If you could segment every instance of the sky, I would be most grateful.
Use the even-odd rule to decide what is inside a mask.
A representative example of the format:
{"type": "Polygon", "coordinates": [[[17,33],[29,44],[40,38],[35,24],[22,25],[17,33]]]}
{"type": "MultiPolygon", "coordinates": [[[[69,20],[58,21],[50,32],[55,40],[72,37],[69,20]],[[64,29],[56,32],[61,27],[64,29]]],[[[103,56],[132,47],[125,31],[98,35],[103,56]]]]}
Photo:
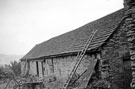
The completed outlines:
{"type": "Polygon", "coordinates": [[[123,8],[123,0],[0,0],[0,54],[8,54],[25,55],[32,48],[37,44],[38,44],[51,38],[67,32],[75,29],[94,20],[98,19],[102,17],[120,9],[123,8]]]}

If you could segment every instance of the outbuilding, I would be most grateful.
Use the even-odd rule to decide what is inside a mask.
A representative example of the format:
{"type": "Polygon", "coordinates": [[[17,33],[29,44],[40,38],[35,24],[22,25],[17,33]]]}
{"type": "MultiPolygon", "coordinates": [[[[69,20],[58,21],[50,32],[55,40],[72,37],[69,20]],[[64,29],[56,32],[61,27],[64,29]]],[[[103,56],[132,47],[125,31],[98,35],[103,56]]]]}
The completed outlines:
{"type": "MultiPolygon", "coordinates": [[[[31,49],[21,60],[22,75],[23,74],[27,74],[27,73],[32,76],[36,76],[40,79],[44,79],[49,81],[50,82],[56,82],[60,81],[62,82],[61,87],[68,78],[74,66],[77,61],[76,57],[78,53],[82,50],[93,30],[97,30],[97,31],[93,38],[91,43],[89,44],[89,48],[88,48],[84,57],[76,72],[76,76],[82,76],[85,71],[89,71],[93,72],[88,82],[88,86],[86,87],[103,87],[115,89],[131,89],[131,87],[135,86],[135,82],[134,80],[135,76],[134,72],[135,66],[134,58],[135,51],[134,47],[135,37],[135,9],[134,4],[135,6],[135,1],[129,0],[125,0],[124,4],[124,8],[117,11],[99,19],[89,23],[72,31],[66,33],[56,37],[52,38],[49,40],[36,45],[36,46],[31,49]],[[92,66],[93,60],[97,60],[96,64],[92,66]],[[86,70],[90,68],[88,67],[93,67],[92,70],[86,70]]],[[[47,86],[51,89],[52,86],[47,86]]],[[[54,89],[58,87],[53,88],[54,89]]]]}

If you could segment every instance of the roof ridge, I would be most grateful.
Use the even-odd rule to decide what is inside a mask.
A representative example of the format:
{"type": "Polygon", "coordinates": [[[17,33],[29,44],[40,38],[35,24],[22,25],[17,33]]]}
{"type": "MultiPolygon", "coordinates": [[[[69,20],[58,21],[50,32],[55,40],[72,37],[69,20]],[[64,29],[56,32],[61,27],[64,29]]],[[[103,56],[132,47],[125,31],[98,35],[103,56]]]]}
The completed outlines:
{"type": "Polygon", "coordinates": [[[100,43],[93,47],[94,48],[101,46],[109,37],[115,30],[118,25],[120,20],[123,18],[124,14],[124,9],[121,9],[117,11],[106,16],[89,23],[86,24],[81,27],[80,27],[76,29],[63,34],[52,38],[39,44],[33,48],[30,52],[25,55],[22,59],[29,59],[42,57],[51,55],[55,55],[64,53],[73,52],[78,52],[76,51],[81,50],[79,47],[84,45],[84,41],[88,39],[89,35],[94,29],[98,30],[92,44],[94,45],[100,40],[97,38],[101,38],[103,39],[100,43]],[[103,34],[108,34],[108,36],[103,36],[103,34]],[[78,48],[79,49],[74,49],[74,48],[78,48]],[[76,47],[73,46],[76,45],[76,47]],[[78,45],[79,44],[81,45],[78,45]]]}

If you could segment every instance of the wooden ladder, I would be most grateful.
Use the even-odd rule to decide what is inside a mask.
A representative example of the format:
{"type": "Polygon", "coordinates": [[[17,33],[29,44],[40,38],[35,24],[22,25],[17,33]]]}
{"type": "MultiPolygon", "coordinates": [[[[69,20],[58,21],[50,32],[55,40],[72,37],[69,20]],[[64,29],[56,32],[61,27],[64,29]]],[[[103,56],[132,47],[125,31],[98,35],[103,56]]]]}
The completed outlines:
{"type": "Polygon", "coordinates": [[[69,77],[65,83],[62,89],[67,89],[68,86],[70,82],[72,77],[75,73],[77,69],[83,58],[92,40],[97,31],[98,30],[93,30],[90,36],[89,37],[89,38],[86,43],[83,49],[79,52],[78,51],[77,58],[76,56],[77,61],[70,74],[69,77]]]}

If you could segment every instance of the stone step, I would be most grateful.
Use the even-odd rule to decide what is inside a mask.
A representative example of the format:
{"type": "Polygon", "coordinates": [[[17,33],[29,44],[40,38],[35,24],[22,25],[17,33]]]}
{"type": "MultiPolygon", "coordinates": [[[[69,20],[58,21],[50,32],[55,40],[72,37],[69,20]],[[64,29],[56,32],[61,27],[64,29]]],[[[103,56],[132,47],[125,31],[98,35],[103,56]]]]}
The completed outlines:
{"type": "Polygon", "coordinates": [[[135,32],[133,31],[129,31],[129,33],[128,31],[126,35],[129,36],[134,36],[135,34],[135,32]]]}
{"type": "Polygon", "coordinates": [[[131,22],[135,19],[131,18],[126,18],[126,22],[128,21],[132,21],[131,22]]]}
{"type": "Polygon", "coordinates": [[[128,47],[132,50],[135,50],[135,44],[133,43],[128,43],[128,47]]]}
{"type": "Polygon", "coordinates": [[[135,40],[135,36],[130,36],[132,37],[128,37],[127,41],[130,42],[134,41],[135,40]]]}
{"type": "Polygon", "coordinates": [[[133,77],[132,82],[135,82],[135,78],[134,79],[133,77]]]}
{"type": "Polygon", "coordinates": [[[135,60],[135,55],[133,55],[129,58],[132,60],[135,60]]]}
{"type": "Polygon", "coordinates": [[[131,82],[130,86],[131,88],[135,88],[135,82],[131,82]]]}
{"type": "Polygon", "coordinates": [[[101,65],[101,67],[108,67],[110,65],[108,64],[105,64],[101,65]]]}
{"type": "Polygon", "coordinates": [[[129,24],[128,23],[127,28],[133,28],[135,25],[135,24],[129,24]]]}
{"type": "Polygon", "coordinates": [[[135,78],[135,71],[132,72],[132,77],[135,78]]]}
{"type": "Polygon", "coordinates": [[[130,55],[135,55],[135,50],[130,50],[129,53],[130,51],[130,55]]]}
{"type": "Polygon", "coordinates": [[[135,67],[130,68],[133,70],[131,71],[135,71],[135,67]]]}
{"type": "Polygon", "coordinates": [[[109,71],[109,68],[102,68],[101,71],[109,71]]]}
{"type": "Polygon", "coordinates": [[[135,61],[131,60],[131,66],[135,66],[135,61]]]}

